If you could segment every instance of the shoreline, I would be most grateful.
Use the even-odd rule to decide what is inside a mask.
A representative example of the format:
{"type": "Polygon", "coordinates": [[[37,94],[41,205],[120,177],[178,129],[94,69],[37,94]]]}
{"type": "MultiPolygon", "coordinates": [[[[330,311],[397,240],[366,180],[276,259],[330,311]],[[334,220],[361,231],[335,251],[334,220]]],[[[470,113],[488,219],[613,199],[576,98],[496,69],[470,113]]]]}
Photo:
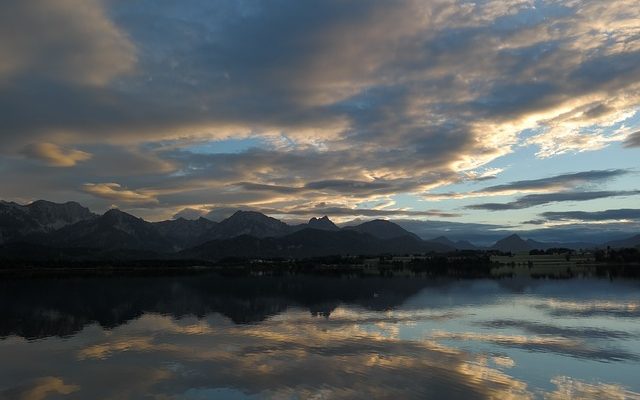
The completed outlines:
{"type": "Polygon", "coordinates": [[[217,274],[221,276],[269,276],[292,275],[312,275],[364,277],[372,276],[418,278],[437,278],[446,277],[462,279],[504,279],[521,278],[544,279],[567,279],[585,277],[614,278],[618,277],[640,279],[640,263],[603,263],[575,264],[571,263],[548,265],[528,266],[524,265],[484,264],[452,265],[385,265],[369,266],[357,264],[322,264],[306,261],[295,261],[265,264],[248,262],[229,264],[162,265],[161,263],[147,263],[135,265],[137,263],[105,264],[52,265],[46,266],[39,265],[9,267],[5,266],[0,267],[0,278],[82,277],[108,277],[127,276],[158,277],[209,274],[217,274]]]}

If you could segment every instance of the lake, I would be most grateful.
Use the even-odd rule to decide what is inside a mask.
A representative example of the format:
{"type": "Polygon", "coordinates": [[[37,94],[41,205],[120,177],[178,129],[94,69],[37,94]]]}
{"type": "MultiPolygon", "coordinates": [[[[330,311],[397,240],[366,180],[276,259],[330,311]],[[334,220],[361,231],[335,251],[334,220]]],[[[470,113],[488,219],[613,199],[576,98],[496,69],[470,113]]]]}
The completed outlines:
{"type": "Polygon", "coordinates": [[[412,277],[374,277],[299,275],[271,276],[222,276],[210,273],[189,276],[135,277],[2,278],[0,282],[0,399],[333,399],[384,399],[625,398],[640,399],[640,280],[582,278],[557,280],[522,278],[461,280],[412,277]]]}

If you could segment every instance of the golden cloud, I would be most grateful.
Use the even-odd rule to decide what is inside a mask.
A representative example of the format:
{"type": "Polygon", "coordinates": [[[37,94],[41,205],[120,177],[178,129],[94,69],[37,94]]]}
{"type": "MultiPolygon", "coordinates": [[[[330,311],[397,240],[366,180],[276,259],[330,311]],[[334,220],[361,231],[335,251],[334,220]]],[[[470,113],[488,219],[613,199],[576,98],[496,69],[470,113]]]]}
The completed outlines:
{"type": "Polygon", "coordinates": [[[23,154],[31,158],[39,160],[51,166],[60,167],[71,167],[76,165],[77,163],[88,160],[92,158],[92,154],[80,150],[64,148],[52,143],[42,142],[44,143],[34,143],[28,146],[23,149],[23,154]]]}
{"type": "Polygon", "coordinates": [[[129,203],[157,203],[158,201],[156,197],[152,194],[141,191],[130,190],[122,187],[119,183],[87,183],[83,185],[82,190],[95,196],[101,198],[129,203]]]}

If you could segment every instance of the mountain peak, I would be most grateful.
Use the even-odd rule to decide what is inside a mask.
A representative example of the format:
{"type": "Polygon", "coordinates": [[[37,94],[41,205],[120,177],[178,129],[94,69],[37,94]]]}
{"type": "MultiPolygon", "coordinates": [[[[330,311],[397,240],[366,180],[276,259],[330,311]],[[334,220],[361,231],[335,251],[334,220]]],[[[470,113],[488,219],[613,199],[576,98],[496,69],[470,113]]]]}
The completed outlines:
{"type": "Polygon", "coordinates": [[[111,215],[128,214],[125,212],[120,210],[120,209],[113,207],[115,208],[111,208],[104,213],[103,215],[111,215]]]}
{"type": "Polygon", "coordinates": [[[327,230],[336,231],[340,229],[326,216],[319,218],[314,217],[309,220],[308,225],[310,228],[322,230],[327,230]]]}
{"type": "Polygon", "coordinates": [[[79,209],[89,211],[89,209],[74,201],[69,201],[62,203],[51,202],[51,201],[40,199],[41,200],[36,200],[24,206],[31,209],[37,208],[35,209],[41,208],[58,208],[75,209],[79,209]]]}
{"type": "Polygon", "coordinates": [[[125,220],[136,221],[140,220],[141,222],[141,219],[123,211],[117,208],[111,208],[102,215],[103,219],[112,220],[116,220],[121,221],[125,220]]]}
{"type": "Polygon", "coordinates": [[[233,215],[219,223],[220,232],[223,232],[225,236],[232,237],[243,235],[249,235],[257,237],[263,237],[280,236],[290,232],[291,227],[279,220],[268,216],[259,212],[253,211],[246,211],[238,210],[233,215]]]}
{"type": "Polygon", "coordinates": [[[33,218],[38,222],[45,231],[56,230],[68,225],[95,217],[95,215],[87,208],[76,202],[57,203],[45,200],[37,200],[29,204],[20,207],[33,218]]]}
{"type": "Polygon", "coordinates": [[[531,244],[524,240],[517,234],[512,234],[498,241],[491,247],[500,251],[509,252],[514,252],[527,251],[531,250],[531,244]]]}
{"type": "Polygon", "coordinates": [[[39,199],[40,200],[36,200],[26,205],[28,207],[48,206],[52,206],[58,204],[47,200],[39,199]]]}

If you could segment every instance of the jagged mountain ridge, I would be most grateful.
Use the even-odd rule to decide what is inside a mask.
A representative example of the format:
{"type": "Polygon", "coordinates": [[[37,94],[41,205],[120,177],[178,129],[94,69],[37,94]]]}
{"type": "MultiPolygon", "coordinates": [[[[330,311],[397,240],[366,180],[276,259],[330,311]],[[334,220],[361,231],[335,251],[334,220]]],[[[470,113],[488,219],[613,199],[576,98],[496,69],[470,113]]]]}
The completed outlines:
{"type": "Polygon", "coordinates": [[[307,226],[311,228],[320,230],[337,231],[341,229],[335,224],[334,224],[326,215],[320,218],[313,217],[308,221],[307,226]]]}
{"type": "Polygon", "coordinates": [[[243,235],[247,235],[259,238],[282,236],[294,232],[295,228],[279,220],[255,211],[237,211],[231,216],[218,223],[216,238],[230,238],[243,235]]]}
{"type": "Polygon", "coordinates": [[[16,240],[28,235],[51,232],[69,225],[82,221],[91,219],[97,216],[88,209],[75,202],[55,203],[43,200],[38,200],[26,205],[22,205],[12,202],[0,201],[0,244],[16,240]]]}
{"type": "Polygon", "coordinates": [[[48,235],[42,239],[42,243],[53,247],[70,248],[93,248],[101,250],[114,250],[118,249],[129,250],[141,250],[165,253],[173,250],[173,245],[153,224],[142,219],[116,209],[111,209],[99,217],[67,226],[48,235]]]}
{"type": "Polygon", "coordinates": [[[198,245],[214,238],[218,233],[218,223],[214,222],[202,217],[195,220],[189,220],[181,218],[152,223],[162,236],[168,240],[173,244],[173,250],[178,251],[190,247],[198,245]]]}
{"type": "MultiPolygon", "coordinates": [[[[25,205],[0,200],[0,244],[30,243],[53,248],[93,249],[102,252],[153,252],[163,254],[171,254],[199,246],[214,241],[236,248],[236,255],[248,256],[253,242],[267,249],[274,243],[278,250],[271,252],[279,256],[293,254],[329,254],[335,251],[342,253],[402,253],[428,251],[476,250],[483,249],[463,240],[454,241],[442,236],[429,240],[423,240],[413,233],[390,221],[376,220],[339,228],[326,216],[310,219],[307,224],[289,225],[279,220],[254,211],[238,211],[220,223],[201,218],[195,220],[179,219],[157,222],[149,222],[116,209],[107,211],[103,216],[98,216],[74,201],[60,204],[41,200],[25,205]],[[343,236],[342,232],[354,232],[365,236],[343,236]],[[304,231],[320,231],[326,234],[310,233],[304,231]],[[370,241],[365,245],[358,241],[364,239],[370,241]],[[241,245],[243,241],[248,247],[244,250],[241,245]],[[299,250],[286,250],[293,246],[299,250]],[[339,241],[348,238],[344,244],[339,241]]],[[[578,242],[572,243],[540,242],[513,234],[498,241],[488,249],[515,252],[562,247],[578,249],[597,248],[596,244],[578,242]]],[[[640,244],[640,235],[604,244],[613,247],[634,247],[640,244]]]]}
{"type": "MultiPolygon", "coordinates": [[[[7,214],[20,216],[11,220],[12,226],[17,226],[15,234],[8,238],[7,243],[29,243],[54,249],[82,249],[100,254],[110,254],[138,252],[151,252],[161,254],[171,254],[207,244],[214,248],[213,255],[236,256],[248,257],[252,254],[269,255],[276,257],[295,255],[304,256],[339,254],[359,254],[396,253],[454,250],[449,246],[422,240],[415,235],[388,221],[376,220],[343,229],[338,228],[327,216],[311,219],[307,224],[289,225],[279,220],[254,211],[238,211],[228,218],[218,223],[202,218],[195,220],[178,219],[158,222],[149,222],[117,209],[112,209],[99,216],[90,212],[76,203],[59,204],[46,202],[35,202],[38,219],[22,212],[23,207],[15,203],[1,203],[7,214]],[[62,219],[55,215],[65,215],[64,210],[72,216],[64,219],[65,225],[54,222],[62,219]],[[215,250],[216,246],[223,246],[225,250],[215,250]],[[252,250],[253,246],[259,246],[260,251],[252,250]],[[68,211],[79,208],[75,214],[68,211]],[[42,226],[51,226],[48,230],[42,226]]],[[[76,254],[77,250],[70,250],[59,254],[76,254]]],[[[0,219],[0,228],[5,228],[0,219]]]]}

